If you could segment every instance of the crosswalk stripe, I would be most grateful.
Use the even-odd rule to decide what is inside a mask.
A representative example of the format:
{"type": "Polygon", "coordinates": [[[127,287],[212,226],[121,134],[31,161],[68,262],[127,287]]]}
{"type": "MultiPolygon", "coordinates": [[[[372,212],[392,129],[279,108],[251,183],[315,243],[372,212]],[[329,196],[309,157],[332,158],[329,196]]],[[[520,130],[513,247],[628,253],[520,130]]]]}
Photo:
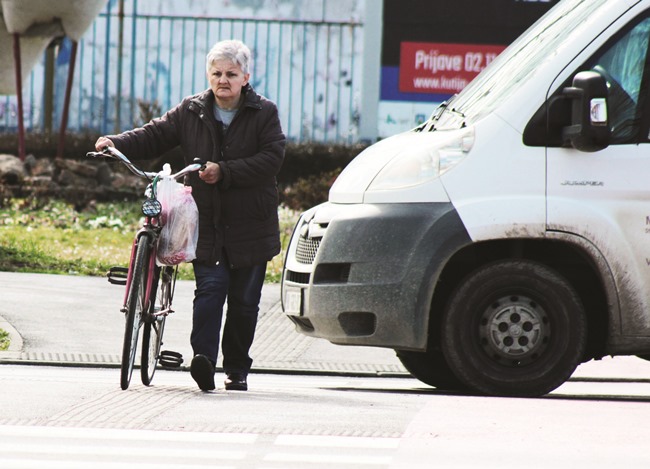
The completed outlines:
{"type": "Polygon", "coordinates": [[[174,448],[163,445],[157,445],[153,446],[148,442],[132,441],[133,446],[122,445],[119,449],[109,446],[90,445],[82,441],[72,441],[63,446],[58,442],[45,443],[41,440],[36,440],[32,443],[0,443],[0,455],[12,454],[16,455],[20,454],[29,456],[40,455],[51,455],[56,456],[73,454],[77,457],[92,456],[106,456],[133,457],[141,456],[154,458],[158,460],[169,458],[198,459],[225,460],[240,460],[246,457],[246,451],[216,449],[208,446],[204,449],[176,447],[174,448]]]}
{"type": "Polygon", "coordinates": [[[222,433],[144,430],[130,429],[40,426],[0,425],[0,468],[25,469],[88,469],[120,469],[127,466],[136,469],[182,469],[187,468],[236,469],[244,462],[255,465],[245,467],[281,467],[287,469],[309,466],[326,467],[361,467],[385,469],[392,463],[395,450],[400,446],[400,438],[320,435],[303,435],[289,434],[271,435],[247,433],[222,433]]]}
{"type": "Polygon", "coordinates": [[[81,439],[118,440],[149,441],[161,442],[165,441],[203,443],[251,444],[256,442],[258,435],[250,433],[243,433],[239,434],[229,433],[190,432],[176,431],[103,428],[89,428],[69,427],[0,425],[0,437],[7,437],[13,436],[20,437],[62,438],[81,439]]]}
{"type": "MultiPolygon", "coordinates": [[[[77,461],[66,459],[67,460],[19,459],[5,458],[0,455],[0,466],[5,468],[18,469],[87,469],[91,467],[94,469],[122,469],[129,467],[136,469],[236,469],[237,466],[226,466],[210,464],[204,465],[188,464],[190,465],[168,464],[157,462],[146,462],[130,463],[127,465],[123,462],[91,461],[77,461]]],[[[142,454],[142,458],[146,458],[146,454],[142,454]]]]}
{"type": "Polygon", "coordinates": [[[128,466],[140,469],[199,469],[203,468],[234,469],[238,463],[246,458],[248,449],[258,441],[258,434],[236,434],[99,428],[81,428],[38,426],[22,426],[0,425],[0,467],[16,469],[88,469],[121,469],[128,466]]]}
{"type": "Polygon", "coordinates": [[[357,448],[377,448],[394,449],[398,447],[400,440],[396,438],[372,437],[329,436],[307,435],[279,435],[275,441],[275,445],[286,446],[299,446],[322,447],[357,448]]]}
{"type": "Polygon", "coordinates": [[[392,462],[392,458],[388,456],[354,455],[340,455],[328,453],[317,453],[303,454],[293,453],[273,452],[264,456],[263,460],[268,462],[303,463],[336,464],[371,465],[387,465],[392,462]]]}

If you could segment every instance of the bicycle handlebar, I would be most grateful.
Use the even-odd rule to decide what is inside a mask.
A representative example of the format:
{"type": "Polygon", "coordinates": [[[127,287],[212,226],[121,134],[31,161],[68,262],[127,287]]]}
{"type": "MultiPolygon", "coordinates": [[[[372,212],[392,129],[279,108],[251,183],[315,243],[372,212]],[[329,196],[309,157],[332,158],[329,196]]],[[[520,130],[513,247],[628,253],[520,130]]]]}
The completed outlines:
{"type": "MultiPolygon", "coordinates": [[[[114,147],[106,146],[99,152],[88,152],[85,156],[95,158],[99,157],[116,159],[126,166],[129,170],[137,176],[152,181],[161,173],[159,172],[147,172],[142,170],[136,166],[122,153],[114,147]]],[[[192,172],[201,170],[205,168],[206,162],[197,158],[195,158],[193,163],[190,164],[175,174],[169,176],[177,180],[192,172]]]]}

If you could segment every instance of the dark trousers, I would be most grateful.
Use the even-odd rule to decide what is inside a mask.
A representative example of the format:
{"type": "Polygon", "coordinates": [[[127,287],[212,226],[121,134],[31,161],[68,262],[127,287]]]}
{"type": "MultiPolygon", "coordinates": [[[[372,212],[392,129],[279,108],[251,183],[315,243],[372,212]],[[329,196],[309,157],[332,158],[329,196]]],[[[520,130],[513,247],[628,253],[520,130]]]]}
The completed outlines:
{"type": "Polygon", "coordinates": [[[248,353],[254,339],[262,288],[265,276],[266,263],[239,269],[230,269],[224,261],[216,265],[207,265],[194,262],[193,266],[196,282],[196,287],[193,308],[193,325],[191,335],[191,344],[194,354],[203,354],[216,364],[223,314],[223,308],[227,298],[227,310],[222,342],[223,368],[226,373],[248,373],[253,362],[248,353]]]}

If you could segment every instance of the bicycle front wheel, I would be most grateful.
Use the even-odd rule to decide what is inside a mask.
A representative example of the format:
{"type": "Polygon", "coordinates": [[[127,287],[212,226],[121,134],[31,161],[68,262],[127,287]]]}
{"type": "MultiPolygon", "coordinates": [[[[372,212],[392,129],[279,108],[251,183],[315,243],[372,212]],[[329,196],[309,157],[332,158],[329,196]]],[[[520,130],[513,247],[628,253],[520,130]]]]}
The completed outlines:
{"type": "Polygon", "coordinates": [[[120,384],[122,389],[126,390],[130,384],[136,353],[139,331],[142,324],[143,312],[147,306],[146,300],[147,271],[149,262],[150,250],[147,236],[142,236],[138,241],[135,258],[132,267],[132,274],[126,304],[126,321],[122,355],[120,384]]]}
{"type": "Polygon", "coordinates": [[[167,312],[171,308],[172,294],[172,287],[174,275],[174,270],[170,267],[157,268],[158,280],[156,289],[152,294],[156,294],[156,300],[150,316],[144,325],[143,336],[141,362],[141,376],[143,384],[147,386],[151,384],[160,357],[160,353],[167,312]],[[158,316],[154,315],[159,312],[158,316]]]}
{"type": "Polygon", "coordinates": [[[161,316],[144,323],[141,361],[141,377],[143,385],[150,386],[159,360],[162,343],[162,339],[166,318],[165,316],[161,316]]]}

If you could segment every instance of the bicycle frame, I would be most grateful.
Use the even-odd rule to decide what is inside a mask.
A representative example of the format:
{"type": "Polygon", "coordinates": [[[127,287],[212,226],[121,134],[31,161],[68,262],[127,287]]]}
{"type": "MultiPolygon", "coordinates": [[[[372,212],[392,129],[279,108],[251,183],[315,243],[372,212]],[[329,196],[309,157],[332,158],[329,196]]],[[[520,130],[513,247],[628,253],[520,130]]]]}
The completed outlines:
{"type": "MultiPolygon", "coordinates": [[[[146,306],[145,310],[148,315],[155,315],[168,314],[169,310],[155,313],[150,311],[153,283],[158,280],[155,261],[158,247],[157,242],[162,227],[159,216],[145,216],[145,222],[143,226],[136,234],[132,246],[126,280],[120,275],[115,275],[121,280],[111,279],[111,273],[124,273],[124,269],[114,267],[109,273],[109,282],[118,284],[126,285],[122,311],[124,312],[126,307],[128,294],[132,279],[135,255],[137,246],[142,238],[149,238],[151,245],[151,251],[152,255],[147,270],[147,285],[145,290],[146,306]]],[[[93,157],[102,156],[118,160],[123,164],[134,174],[153,183],[160,173],[143,171],[132,163],[124,154],[112,147],[105,147],[102,152],[90,152],[86,154],[93,157]]],[[[199,170],[205,167],[205,161],[195,159],[193,163],[172,176],[177,180],[191,172],[199,170]]],[[[150,184],[145,193],[151,190],[155,200],[155,188],[150,184]]]]}
{"type": "Polygon", "coordinates": [[[149,264],[147,268],[147,284],[145,290],[145,305],[144,310],[147,314],[151,314],[152,290],[154,283],[157,279],[156,268],[157,240],[159,235],[160,227],[152,228],[152,220],[158,220],[147,217],[144,225],[136,234],[132,245],[123,304],[123,310],[125,310],[127,302],[127,298],[133,275],[133,270],[135,262],[135,256],[138,243],[145,241],[151,243],[151,255],[149,259],[149,264]]]}
{"type": "Polygon", "coordinates": [[[198,171],[205,168],[205,162],[197,160],[172,176],[168,171],[158,173],[146,172],[131,163],[127,157],[113,147],[106,147],[100,152],[89,152],[86,156],[99,157],[107,157],[119,160],[132,172],[138,176],[149,181],[145,194],[147,198],[142,205],[142,212],[145,216],[144,224],[136,233],[132,244],[128,268],[114,267],[109,270],[108,277],[109,283],[125,285],[125,290],[122,311],[126,318],[126,324],[122,354],[121,377],[121,386],[123,390],[128,388],[134,365],[140,328],[144,328],[141,359],[141,373],[143,384],[150,385],[158,363],[168,367],[179,367],[182,362],[182,356],[176,352],[161,350],[162,340],[166,316],[173,312],[171,307],[176,281],[177,267],[157,264],[158,242],[163,226],[161,217],[162,207],[156,196],[156,185],[160,176],[167,175],[177,180],[194,171],[198,171]]]}

